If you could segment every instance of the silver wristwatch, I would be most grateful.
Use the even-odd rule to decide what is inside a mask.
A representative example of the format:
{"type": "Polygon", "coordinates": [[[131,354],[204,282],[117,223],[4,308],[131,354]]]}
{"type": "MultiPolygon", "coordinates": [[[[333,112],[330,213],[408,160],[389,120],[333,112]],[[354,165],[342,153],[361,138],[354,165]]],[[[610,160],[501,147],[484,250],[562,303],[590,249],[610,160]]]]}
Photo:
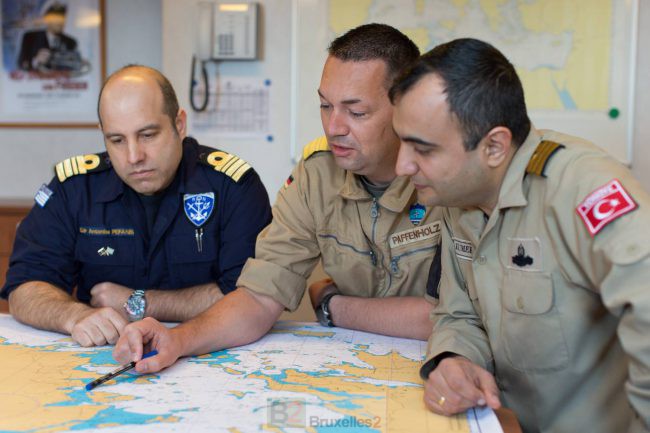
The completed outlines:
{"type": "Polygon", "coordinates": [[[124,304],[124,307],[128,317],[131,322],[135,321],[140,320],[144,317],[146,306],[145,290],[138,289],[133,292],[124,304]]]}

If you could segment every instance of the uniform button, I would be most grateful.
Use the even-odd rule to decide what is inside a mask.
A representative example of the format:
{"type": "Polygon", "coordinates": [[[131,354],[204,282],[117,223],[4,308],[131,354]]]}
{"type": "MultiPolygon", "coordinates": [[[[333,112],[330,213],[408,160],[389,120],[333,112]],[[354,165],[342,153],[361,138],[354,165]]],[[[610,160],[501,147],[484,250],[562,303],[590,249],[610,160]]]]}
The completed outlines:
{"type": "Polygon", "coordinates": [[[487,262],[487,258],[483,255],[480,255],[477,260],[478,264],[483,265],[487,262]]]}
{"type": "Polygon", "coordinates": [[[524,308],[524,302],[522,297],[520,296],[519,296],[516,301],[517,307],[518,307],[520,311],[521,309],[523,312],[524,308]]]}

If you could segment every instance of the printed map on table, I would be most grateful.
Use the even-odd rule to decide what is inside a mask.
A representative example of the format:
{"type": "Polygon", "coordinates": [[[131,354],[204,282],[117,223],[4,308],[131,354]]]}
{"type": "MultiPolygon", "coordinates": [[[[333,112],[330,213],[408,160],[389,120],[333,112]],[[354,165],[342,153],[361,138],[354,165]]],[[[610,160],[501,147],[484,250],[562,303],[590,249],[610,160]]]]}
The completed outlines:
{"type": "Polygon", "coordinates": [[[87,393],[83,388],[86,383],[116,368],[110,347],[88,349],[77,346],[68,336],[35,330],[17,323],[9,315],[0,315],[0,431],[39,432],[77,431],[136,432],[298,432],[470,432],[467,417],[443,418],[426,411],[422,402],[422,388],[418,373],[425,351],[425,342],[392,338],[308,324],[281,322],[263,339],[251,345],[182,360],[170,368],[156,375],[125,374],[87,393]]]}

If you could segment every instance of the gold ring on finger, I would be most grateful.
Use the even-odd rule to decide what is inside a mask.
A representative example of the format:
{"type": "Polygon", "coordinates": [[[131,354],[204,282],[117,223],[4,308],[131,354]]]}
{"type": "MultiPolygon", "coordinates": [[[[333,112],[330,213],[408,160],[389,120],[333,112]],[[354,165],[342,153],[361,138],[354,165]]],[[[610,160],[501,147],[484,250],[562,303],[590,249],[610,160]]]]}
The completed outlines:
{"type": "Polygon", "coordinates": [[[446,401],[446,398],[443,396],[439,396],[441,397],[437,400],[437,404],[442,407],[442,405],[443,407],[446,401]]]}

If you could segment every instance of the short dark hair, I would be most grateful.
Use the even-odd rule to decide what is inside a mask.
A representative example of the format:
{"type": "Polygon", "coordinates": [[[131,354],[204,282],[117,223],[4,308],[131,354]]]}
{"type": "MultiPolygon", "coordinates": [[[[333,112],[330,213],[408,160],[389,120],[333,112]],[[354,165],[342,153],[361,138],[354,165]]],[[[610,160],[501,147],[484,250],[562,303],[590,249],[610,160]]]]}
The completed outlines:
{"type": "Polygon", "coordinates": [[[531,124],[527,114],[522,84],[513,66],[501,52],[486,42],[469,38],[461,38],[438,46],[421,56],[419,60],[401,76],[397,80],[389,92],[390,101],[395,103],[396,98],[404,94],[426,75],[435,73],[443,80],[450,110],[458,119],[463,136],[464,146],[467,151],[474,150],[482,138],[495,126],[504,126],[511,130],[514,145],[519,146],[524,142],[531,128],[531,124]]]}
{"type": "Polygon", "coordinates": [[[359,26],[334,39],[327,50],[329,55],[343,61],[358,61],[383,60],[387,67],[387,80],[386,87],[389,88],[396,77],[419,57],[419,49],[408,37],[395,28],[385,24],[372,23],[359,26]]]}
{"type": "Polygon", "coordinates": [[[64,4],[59,2],[55,2],[49,6],[45,11],[43,15],[47,15],[52,14],[65,16],[67,12],[67,6],[64,4]]]}
{"type": "Polygon", "coordinates": [[[163,98],[163,113],[168,116],[174,128],[175,128],[175,123],[179,108],[179,105],[177,97],[173,87],[170,82],[161,72],[154,68],[137,64],[129,64],[112,73],[104,82],[100,90],[98,99],[97,112],[100,124],[101,126],[101,118],[99,110],[100,103],[104,89],[113,77],[117,76],[130,69],[140,69],[153,76],[160,88],[163,98]]]}

